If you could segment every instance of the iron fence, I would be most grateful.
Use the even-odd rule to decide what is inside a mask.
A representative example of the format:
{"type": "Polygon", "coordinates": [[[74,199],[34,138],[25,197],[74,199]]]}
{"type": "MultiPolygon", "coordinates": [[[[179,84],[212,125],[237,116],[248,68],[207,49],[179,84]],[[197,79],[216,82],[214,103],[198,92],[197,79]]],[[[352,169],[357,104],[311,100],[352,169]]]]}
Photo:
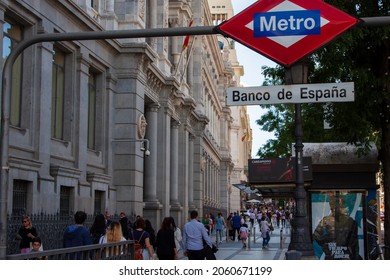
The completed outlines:
{"type": "MultiPolygon", "coordinates": [[[[33,226],[37,231],[38,235],[41,239],[44,250],[50,250],[63,248],[63,233],[68,226],[74,224],[74,216],[71,214],[66,216],[58,214],[49,214],[41,213],[39,214],[35,214],[29,215],[32,221],[33,226]]],[[[16,240],[16,236],[22,224],[22,218],[27,214],[17,213],[19,214],[7,215],[8,222],[7,231],[7,249],[6,254],[8,255],[20,253],[19,245],[20,241],[16,240]]],[[[90,228],[93,223],[95,215],[88,215],[84,225],[86,228],[90,228]]],[[[135,220],[136,214],[132,214],[127,217],[130,225],[132,225],[135,220]]],[[[119,221],[120,216],[116,214],[111,216],[112,221],[119,221]]]]}

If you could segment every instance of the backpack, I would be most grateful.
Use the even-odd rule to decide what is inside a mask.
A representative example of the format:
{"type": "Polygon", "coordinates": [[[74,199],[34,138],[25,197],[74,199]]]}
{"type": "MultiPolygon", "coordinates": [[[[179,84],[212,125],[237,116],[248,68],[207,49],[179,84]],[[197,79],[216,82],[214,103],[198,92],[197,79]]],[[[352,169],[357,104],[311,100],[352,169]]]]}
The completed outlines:
{"type": "Polygon", "coordinates": [[[134,239],[134,234],[132,231],[133,237],[134,242],[135,240],[134,247],[134,259],[137,260],[143,260],[143,247],[140,243],[140,239],[141,240],[144,233],[144,231],[143,231],[139,239],[137,240],[134,239]]]}
{"type": "Polygon", "coordinates": [[[241,231],[240,234],[240,239],[246,239],[247,237],[247,232],[245,231],[241,231]]]}

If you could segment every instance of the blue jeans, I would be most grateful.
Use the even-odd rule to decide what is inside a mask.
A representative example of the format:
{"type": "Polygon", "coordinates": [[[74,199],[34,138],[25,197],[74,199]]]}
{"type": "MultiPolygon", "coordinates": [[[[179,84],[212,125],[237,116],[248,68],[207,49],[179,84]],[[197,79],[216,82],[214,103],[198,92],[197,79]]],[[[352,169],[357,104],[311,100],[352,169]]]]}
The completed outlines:
{"type": "Polygon", "coordinates": [[[219,232],[219,237],[218,241],[222,241],[222,229],[216,229],[216,234],[217,236],[219,232]]]}
{"type": "Polygon", "coordinates": [[[263,242],[262,246],[264,247],[267,246],[270,240],[270,236],[268,231],[266,234],[266,236],[267,237],[263,238],[263,242]]]}

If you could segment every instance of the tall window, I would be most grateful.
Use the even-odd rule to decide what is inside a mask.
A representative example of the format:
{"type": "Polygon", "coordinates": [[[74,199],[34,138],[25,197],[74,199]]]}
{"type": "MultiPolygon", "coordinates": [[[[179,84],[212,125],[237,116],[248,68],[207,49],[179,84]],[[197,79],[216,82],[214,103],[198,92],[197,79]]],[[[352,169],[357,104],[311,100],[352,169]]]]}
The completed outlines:
{"type": "Polygon", "coordinates": [[[91,7],[97,11],[98,11],[99,7],[99,0],[91,0],[91,7]]]}
{"type": "Polygon", "coordinates": [[[29,182],[28,181],[20,180],[14,180],[13,189],[12,209],[12,213],[17,215],[18,214],[26,214],[27,212],[27,206],[28,186],[29,182]]]}
{"type": "Polygon", "coordinates": [[[70,187],[65,186],[61,186],[60,193],[60,216],[63,217],[68,217],[71,213],[72,207],[71,202],[72,192],[72,188],[70,187]]]}
{"type": "Polygon", "coordinates": [[[51,124],[51,134],[52,138],[63,139],[64,110],[65,72],[65,53],[54,46],[53,64],[52,71],[52,101],[51,124]]]}
{"type": "Polygon", "coordinates": [[[95,190],[95,194],[94,209],[94,213],[96,214],[105,212],[103,211],[104,209],[103,204],[104,200],[104,196],[105,192],[103,191],[95,190]]]}
{"type": "Polygon", "coordinates": [[[96,147],[95,143],[96,123],[96,107],[97,89],[96,84],[97,74],[90,71],[89,75],[88,90],[88,140],[87,138],[88,144],[88,148],[91,149],[95,149],[96,147]]]}
{"type": "MultiPolygon", "coordinates": [[[[11,97],[10,120],[10,124],[16,126],[21,126],[21,107],[22,71],[22,64],[23,60],[21,54],[16,60],[13,66],[12,72],[11,89],[11,97]]],[[[3,28],[3,60],[5,60],[16,46],[23,38],[23,27],[8,19],[6,19],[3,28]]]]}

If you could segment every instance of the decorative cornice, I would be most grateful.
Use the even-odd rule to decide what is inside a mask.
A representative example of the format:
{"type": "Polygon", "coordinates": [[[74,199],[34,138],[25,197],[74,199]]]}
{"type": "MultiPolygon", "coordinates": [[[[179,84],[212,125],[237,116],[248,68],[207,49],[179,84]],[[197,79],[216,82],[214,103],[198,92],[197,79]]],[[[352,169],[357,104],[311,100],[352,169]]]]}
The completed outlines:
{"type": "Polygon", "coordinates": [[[105,174],[91,172],[87,172],[87,181],[92,183],[93,182],[97,182],[101,183],[108,184],[111,182],[112,176],[105,174]]]}
{"type": "Polygon", "coordinates": [[[58,176],[71,178],[74,179],[80,179],[80,177],[82,172],[78,169],[68,167],[60,166],[56,166],[52,165],[50,168],[50,175],[54,177],[58,177],[58,176]]]}
{"type": "Polygon", "coordinates": [[[146,75],[147,80],[146,82],[151,91],[156,94],[160,92],[164,85],[164,84],[159,76],[153,71],[149,68],[148,70],[147,68],[146,75]]]}

